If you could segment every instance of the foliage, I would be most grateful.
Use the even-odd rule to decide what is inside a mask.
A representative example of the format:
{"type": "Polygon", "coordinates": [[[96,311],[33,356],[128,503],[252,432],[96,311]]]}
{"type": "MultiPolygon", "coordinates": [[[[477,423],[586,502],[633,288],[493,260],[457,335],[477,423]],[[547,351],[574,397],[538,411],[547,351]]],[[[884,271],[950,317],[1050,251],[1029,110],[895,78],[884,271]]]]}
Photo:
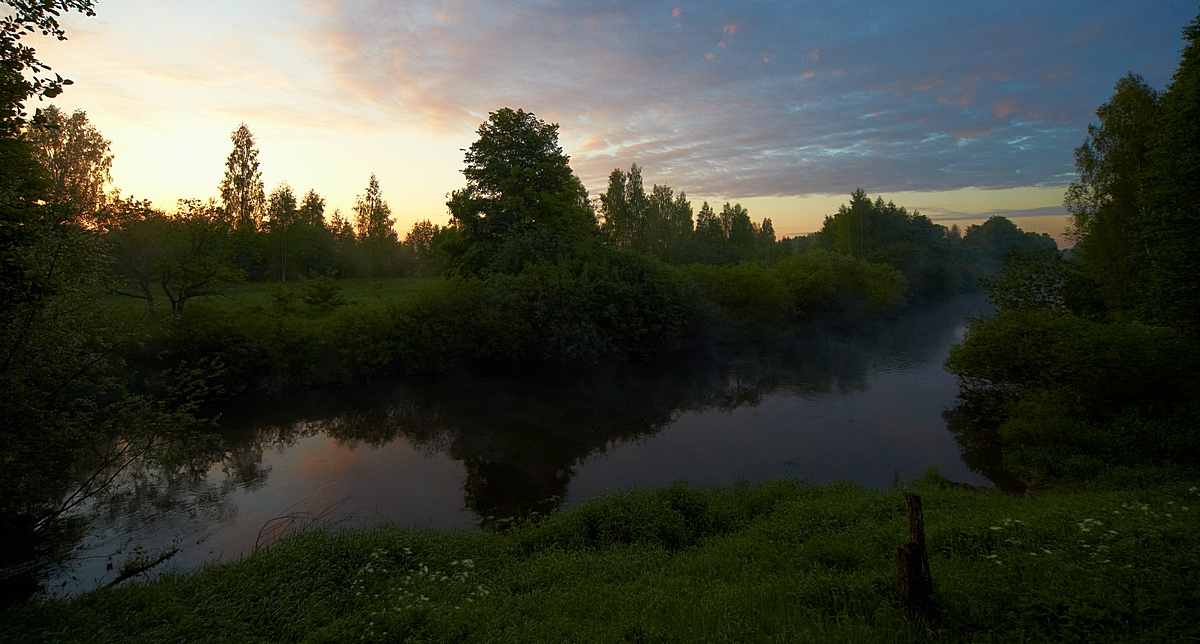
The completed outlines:
{"type": "Polygon", "coordinates": [[[831,312],[852,317],[868,314],[886,313],[900,308],[906,301],[907,280],[901,272],[885,265],[859,260],[819,249],[813,250],[781,260],[776,266],[775,272],[787,288],[798,316],[804,318],[821,315],[831,312]]]}
{"type": "Polygon", "coordinates": [[[65,32],[58,21],[61,14],[75,11],[90,17],[94,15],[94,0],[4,0],[7,10],[0,24],[0,138],[15,137],[26,124],[25,100],[34,97],[50,99],[58,96],[71,81],[56,74],[53,79],[39,74],[50,71],[50,67],[38,59],[35,50],[23,41],[24,36],[36,33],[66,41],[65,32]]]}
{"type": "Polygon", "coordinates": [[[376,176],[372,173],[365,193],[356,198],[354,223],[359,243],[363,246],[366,253],[367,275],[372,277],[390,274],[391,261],[396,251],[396,246],[398,242],[390,207],[384,199],[376,176]]]}
{"type": "Polygon", "coordinates": [[[1196,251],[1200,238],[1200,93],[1200,15],[1182,30],[1185,42],[1180,63],[1167,90],[1163,93],[1142,176],[1141,217],[1134,231],[1135,262],[1141,266],[1135,285],[1137,296],[1133,305],[1137,315],[1146,320],[1191,329],[1192,333],[1200,332],[1200,286],[1196,277],[1200,272],[1200,256],[1196,251]]]}
{"type": "Polygon", "coordinates": [[[1126,309],[1132,304],[1134,279],[1141,269],[1131,257],[1132,236],[1140,218],[1141,179],[1159,108],[1160,95],[1139,76],[1130,73],[1118,81],[1113,97],[1095,111],[1100,123],[1088,126],[1088,135],[1083,144],[1075,150],[1075,164],[1079,178],[1070,185],[1063,202],[1073,216],[1069,235],[1075,242],[1075,250],[1082,268],[1098,282],[1107,308],[1126,309]]]}
{"type": "Polygon", "coordinates": [[[36,160],[46,169],[51,183],[48,200],[61,211],[72,215],[81,223],[95,226],[99,212],[105,203],[105,185],[111,182],[110,172],[113,161],[110,144],[89,121],[84,111],[78,109],[68,117],[54,105],[38,112],[39,118],[23,132],[22,137],[32,144],[36,160]]]}
{"type": "Polygon", "coordinates": [[[730,266],[689,265],[681,268],[680,273],[697,285],[706,316],[702,328],[721,342],[741,342],[773,337],[791,326],[795,319],[795,311],[786,286],[773,272],[758,264],[744,263],[730,266]]]}
{"type": "Polygon", "coordinates": [[[581,245],[589,243],[595,234],[595,220],[583,185],[570,169],[568,157],[558,144],[558,125],[549,124],[522,110],[504,108],[491,114],[478,130],[479,139],[466,151],[464,175],[468,185],[453,192],[447,204],[454,224],[461,232],[460,243],[450,248],[453,269],[466,274],[484,274],[492,272],[519,273],[528,262],[555,261],[574,255],[581,245]]]}
{"type": "Polygon", "coordinates": [[[305,303],[323,312],[328,312],[346,303],[341,287],[336,280],[332,270],[325,273],[314,274],[301,282],[301,297],[305,303]]]}
{"type": "Polygon", "coordinates": [[[1004,216],[993,216],[983,223],[969,226],[961,238],[962,247],[974,265],[987,277],[994,276],[999,273],[1014,259],[1020,260],[1034,255],[1044,257],[1057,254],[1057,243],[1048,235],[1023,231],[1004,216]]]}
{"type": "Polygon", "coordinates": [[[221,209],[211,202],[205,203],[195,200],[181,200],[176,213],[172,217],[154,209],[146,202],[136,202],[130,199],[117,201],[107,217],[116,251],[115,264],[117,273],[133,282],[139,289],[134,294],[117,288],[118,294],[144,299],[150,309],[154,308],[154,290],[160,290],[170,303],[172,311],[181,312],[187,301],[194,297],[221,295],[226,285],[242,280],[245,273],[230,266],[231,243],[229,223],[221,209]]]}
{"type": "Polygon", "coordinates": [[[45,171],[35,159],[30,145],[24,141],[8,138],[0,138],[0,300],[7,304],[0,308],[0,323],[7,325],[21,307],[39,300],[49,288],[48,277],[38,271],[34,259],[27,249],[37,241],[39,232],[45,223],[46,210],[41,204],[41,199],[49,190],[49,182],[45,171]]]}
{"type": "Polygon", "coordinates": [[[993,398],[994,414],[1003,422],[999,431],[1008,464],[1028,477],[1043,479],[1047,477],[1097,475],[1102,469],[1083,471],[1069,463],[1096,462],[1107,467],[1144,460],[1192,463],[1200,449],[1200,433],[1182,420],[1195,412],[1200,350],[1176,330],[1133,322],[1099,322],[1078,317],[1055,307],[1004,308],[993,317],[973,321],[962,344],[953,348],[945,366],[959,378],[967,396],[993,398]]]}
{"type": "Polygon", "coordinates": [[[684,255],[693,234],[693,210],[684,192],[675,197],[672,189],[665,185],[654,185],[650,194],[645,193],[640,167],[633,163],[627,173],[615,168],[610,175],[607,191],[600,196],[599,214],[602,219],[601,232],[606,242],[619,248],[632,249],[651,254],[665,261],[679,261],[684,255]]]}
{"type": "Polygon", "coordinates": [[[936,224],[916,211],[911,212],[890,202],[884,203],[881,196],[872,202],[864,190],[858,189],[851,196],[850,204],[843,204],[835,215],[827,217],[822,228],[815,236],[815,245],[839,254],[889,265],[903,272],[914,301],[930,301],[953,293],[967,286],[969,270],[956,254],[956,238],[944,227],[936,224]]]}
{"type": "MultiPolygon", "coordinates": [[[[23,234],[10,249],[19,259],[26,282],[9,283],[17,297],[8,302],[0,333],[0,423],[4,433],[0,446],[0,525],[10,545],[0,558],[0,604],[35,580],[37,570],[60,554],[58,536],[65,532],[71,514],[86,500],[104,492],[131,462],[161,452],[167,440],[192,426],[190,394],[175,387],[176,396],[156,387],[139,394],[129,391],[129,374],[121,374],[117,348],[138,339],[136,330],[106,302],[108,247],[98,233],[64,221],[35,192],[7,199],[6,216],[16,211],[23,217],[23,234]]],[[[47,184],[30,181],[7,184],[34,188],[47,184]]]]}
{"type": "Polygon", "coordinates": [[[411,253],[416,266],[415,272],[419,275],[432,275],[440,273],[445,267],[445,260],[443,256],[444,233],[448,230],[426,219],[414,223],[404,240],[404,245],[411,253]]]}
{"type": "Polygon", "coordinates": [[[243,231],[256,231],[262,223],[265,195],[258,158],[259,151],[256,146],[253,135],[244,122],[230,135],[234,147],[227,158],[225,172],[220,187],[222,206],[226,214],[231,220],[234,228],[243,231]]]}

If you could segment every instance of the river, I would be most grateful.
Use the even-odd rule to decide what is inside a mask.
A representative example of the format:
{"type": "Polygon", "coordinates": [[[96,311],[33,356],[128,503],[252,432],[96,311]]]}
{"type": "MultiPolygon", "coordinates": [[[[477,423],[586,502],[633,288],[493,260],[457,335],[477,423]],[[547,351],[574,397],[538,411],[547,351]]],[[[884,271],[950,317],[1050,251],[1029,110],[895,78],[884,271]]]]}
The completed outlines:
{"type": "Polygon", "coordinates": [[[567,509],[588,498],[631,487],[661,487],[683,479],[695,485],[725,487],[786,477],[818,482],[848,480],[876,488],[911,479],[933,465],[947,478],[980,487],[994,484],[966,464],[944,413],[955,405],[958,384],[942,365],[952,344],[961,339],[969,316],[987,310],[983,299],[966,297],[854,329],[810,330],[789,341],[758,347],[683,352],[654,362],[591,365],[585,369],[480,370],[360,385],[241,397],[222,406],[213,444],[181,465],[137,469],[124,483],[122,495],[89,505],[91,524],[74,560],[46,581],[49,592],[74,595],[112,581],[126,558],[176,546],[179,552],[154,573],[190,570],[210,562],[235,560],[293,530],[368,526],[384,522],[442,530],[501,526],[508,518],[567,509]]]}

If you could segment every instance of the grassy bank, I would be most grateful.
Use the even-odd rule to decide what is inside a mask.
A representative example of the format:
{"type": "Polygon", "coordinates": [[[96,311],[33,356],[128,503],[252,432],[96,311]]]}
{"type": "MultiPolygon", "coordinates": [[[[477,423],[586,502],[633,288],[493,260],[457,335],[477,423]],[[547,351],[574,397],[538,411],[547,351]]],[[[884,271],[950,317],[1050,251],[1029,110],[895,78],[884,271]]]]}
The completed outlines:
{"type": "Polygon", "coordinates": [[[916,641],[1011,641],[1057,639],[1097,641],[1177,641],[1200,635],[1200,481],[1160,483],[1135,490],[1041,493],[1028,497],[961,489],[929,475],[911,486],[923,496],[938,617],[912,620],[898,607],[894,555],[907,536],[902,490],[866,490],[851,484],[816,486],[784,481],[726,491],[699,490],[680,485],[661,491],[616,494],[505,533],[439,533],[381,528],[337,534],[301,534],[244,560],[146,584],[95,592],[72,600],[31,604],[0,616],[4,641],[916,641]]]}

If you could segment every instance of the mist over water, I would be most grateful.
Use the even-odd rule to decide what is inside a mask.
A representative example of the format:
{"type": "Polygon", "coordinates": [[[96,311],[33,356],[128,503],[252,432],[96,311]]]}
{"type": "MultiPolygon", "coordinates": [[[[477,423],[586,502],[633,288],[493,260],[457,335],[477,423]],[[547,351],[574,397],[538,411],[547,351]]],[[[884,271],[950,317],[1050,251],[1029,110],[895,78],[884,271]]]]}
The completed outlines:
{"type": "Polygon", "coordinates": [[[148,552],[177,543],[181,551],[155,573],[188,570],[209,562],[234,560],[294,529],[365,527],[384,522],[437,529],[467,529],[503,525],[506,518],[566,509],[590,497],[630,487],[661,487],[682,479],[706,487],[787,477],[818,482],[848,480],[879,488],[913,477],[934,465],[949,479],[986,487],[992,482],[966,465],[942,414],[956,403],[957,383],[942,366],[951,345],[960,340],[968,317],[986,311],[986,301],[974,296],[850,329],[806,329],[789,341],[750,347],[694,350],[647,363],[600,364],[578,369],[499,369],[465,371],[357,386],[240,397],[221,408],[218,435],[208,449],[171,468],[143,468],[132,473],[119,496],[91,506],[94,518],[77,560],[46,583],[51,592],[69,594],[89,590],[114,578],[121,562],[139,545],[148,552]]]}

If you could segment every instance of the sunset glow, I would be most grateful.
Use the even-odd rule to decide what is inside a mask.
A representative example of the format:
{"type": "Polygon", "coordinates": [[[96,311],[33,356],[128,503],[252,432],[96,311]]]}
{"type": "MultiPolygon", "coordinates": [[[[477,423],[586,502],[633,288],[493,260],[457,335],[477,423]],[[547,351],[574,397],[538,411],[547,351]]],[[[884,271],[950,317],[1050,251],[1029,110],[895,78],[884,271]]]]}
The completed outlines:
{"type": "Polygon", "coordinates": [[[757,219],[771,216],[780,235],[811,232],[858,187],[942,221],[972,223],[994,213],[1010,216],[1029,229],[1059,234],[1065,223],[1061,193],[1073,177],[1072,153],[1118,78],[1131,69],[1162,89],[1178,59],[1179,29],[1195,9],[1189,2],[1160,2],[1152,12],[1130,3],[1015,4],[999,9],[924,3],[901,10],[874,4],[801,10],[785,3],[707,5],[617,2],[596,4],[299,0],[187,3],[174,0],[106,0],[97,4],[97,18],[66,17],[68,42],[37,42],[40,57],[76,83],[55,102],[65,110],[82,109],[112,143],[114,187],[170,209],[178,198],[215,196],[234,129],[244,121],[257,138],[267,190],[285,180],[299,190],[317,189],[332,208],[347,211],[375,172],[403,232],[418,218],[446,222],[445,195],[462,185],[462,153],[489,112],[508,105],[560,124],[561,142],[592,195],[599,194],[611,169],[641,165],[648,183],[665,183],[699,202],[742,201],[757,219]]]}

